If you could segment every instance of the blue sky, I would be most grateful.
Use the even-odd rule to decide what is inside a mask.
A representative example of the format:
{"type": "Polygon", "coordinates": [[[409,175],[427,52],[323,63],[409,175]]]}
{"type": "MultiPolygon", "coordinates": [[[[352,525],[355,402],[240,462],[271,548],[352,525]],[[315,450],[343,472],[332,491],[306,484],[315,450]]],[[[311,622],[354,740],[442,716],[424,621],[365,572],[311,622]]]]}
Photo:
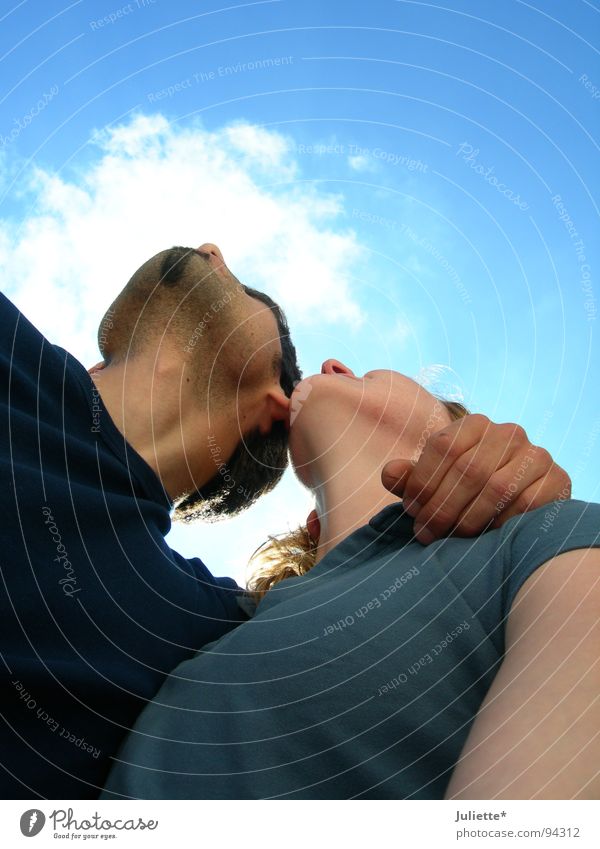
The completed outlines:
{"type": "MultiPolygon", "coordinates": [[[[500,421],[517,421],[572,474],[575,496],[598,501],[600,461],[600,361],[597,327],[600,298],[599,268],[600,8],[596,0],[475,2],[300,2],[284,0],[229,5],[158,0],[59,3],[26,1],[0,4],[0,264],[3,289],[48,336],[88,364],[96,361],[95,329],[106,306],[144,259],[169,245],[217,241],[234,272],[245,282],[272,293],[286,309],[306,375],[332,355],[360,372],[382,367],[396,368],[500,421]]],[[[242,576],[246,557],[265,536],[304,518],[310,500],[289,475],[280,489],[233,526],[176,528],[171,543],[185,554],[200,554],[215,573],[242,576]]]]}

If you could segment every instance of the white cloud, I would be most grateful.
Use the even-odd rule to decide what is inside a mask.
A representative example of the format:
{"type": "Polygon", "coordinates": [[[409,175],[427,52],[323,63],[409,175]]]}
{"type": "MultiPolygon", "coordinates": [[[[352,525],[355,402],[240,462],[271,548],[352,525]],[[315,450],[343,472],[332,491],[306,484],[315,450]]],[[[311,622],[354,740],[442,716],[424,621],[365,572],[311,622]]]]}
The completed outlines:
{"type": "Polygon", "coordinates": [[[319,323],[336,322],[358,325],[362,318],[348,283],[363,252],[352,230],[342,230],[336,219],[343,212],[341,199],[302,182],[293,182],[299,171],[290,141],[279,133],[239,121],[214,132],[199,126],[184,129],[172,126],[162,115],[139,115],[123,125],[96,132],[91,139],[93,154],[87,170],[63,175],[36,168],[23,188],[29,210],[22,221],[5,220],[0,223],[0,263],[9,296],[52,341],[61,344],[85,362],[96,361],[95,329],[105,309],[141,263],[156,252],[174,244],[198,245],[208,240],[220,245],[229,265],[241,280],[272,295],[292,316],[292,328],[319,315],[319,323]]]}
{"type": "Polygon", "coordinates": [[[247,163],[267,171],[273,168],[278,168],[277,179],[293,179],[297,173],[296,163],[290,160],[289,154],[292,147],[288,139],[277,133],[268,131],[263,128],[245,123],[238,123],[225,128],[224,133],[231,146],[238,151],[247,163]]]}
{"type": "Polygon", "coordinates": [[[365,171],[374,170],[374,165],[368,156],[362,155],[354,155],[348,157],[348,163],[351,168],[356,171],[365,171]]]}

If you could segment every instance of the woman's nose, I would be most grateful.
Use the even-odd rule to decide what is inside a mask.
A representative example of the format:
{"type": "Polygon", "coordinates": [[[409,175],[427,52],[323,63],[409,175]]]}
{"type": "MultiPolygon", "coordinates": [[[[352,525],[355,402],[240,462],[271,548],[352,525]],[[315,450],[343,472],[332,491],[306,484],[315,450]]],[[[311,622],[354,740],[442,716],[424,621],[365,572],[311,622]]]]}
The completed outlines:
{"type": "Polygon", "coordinates": [[[355,377],[353,371],[341,362],[335,359],[328,359],[322,363],[321,373],[324,374],[334,375],[339,374],[355,377]]]}

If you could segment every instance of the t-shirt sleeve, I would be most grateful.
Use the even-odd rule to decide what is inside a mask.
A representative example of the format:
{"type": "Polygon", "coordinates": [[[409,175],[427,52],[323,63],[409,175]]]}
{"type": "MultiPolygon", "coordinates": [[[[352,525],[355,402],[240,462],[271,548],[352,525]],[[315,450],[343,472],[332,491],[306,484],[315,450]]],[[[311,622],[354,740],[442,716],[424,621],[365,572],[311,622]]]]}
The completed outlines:
{"type": "Polygon", "coordinates": [[[558,555],[575,549],[600,547],[600,504],[584,502],[577,500],[564,500],[551,503],[531,512],[520,515],[507,522],[503,529],[510,537],[510,544],[505,547],[503,594],[503,615],[507,617],[515,597],[521,587],[537,568],[558,555]]]}

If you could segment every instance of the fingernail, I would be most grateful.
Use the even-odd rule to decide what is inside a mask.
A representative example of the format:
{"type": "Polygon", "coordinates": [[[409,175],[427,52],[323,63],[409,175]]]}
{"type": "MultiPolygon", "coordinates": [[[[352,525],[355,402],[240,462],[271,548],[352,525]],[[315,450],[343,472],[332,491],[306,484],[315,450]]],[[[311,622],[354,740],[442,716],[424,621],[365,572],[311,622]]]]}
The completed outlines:
{"type": "Polygon", "coordinates": [[[421,509],[421,505],[415,500],[410,500],[403,502],[404,510],[410,515],[414,517],[421,509]]]}
{"type": "Polygon", "coordinates": [[[422,524],[414,523],[414,534],[418,541],[424,545],[428,545],[433,542],[435,538],[432,532],[422,524]]]}

